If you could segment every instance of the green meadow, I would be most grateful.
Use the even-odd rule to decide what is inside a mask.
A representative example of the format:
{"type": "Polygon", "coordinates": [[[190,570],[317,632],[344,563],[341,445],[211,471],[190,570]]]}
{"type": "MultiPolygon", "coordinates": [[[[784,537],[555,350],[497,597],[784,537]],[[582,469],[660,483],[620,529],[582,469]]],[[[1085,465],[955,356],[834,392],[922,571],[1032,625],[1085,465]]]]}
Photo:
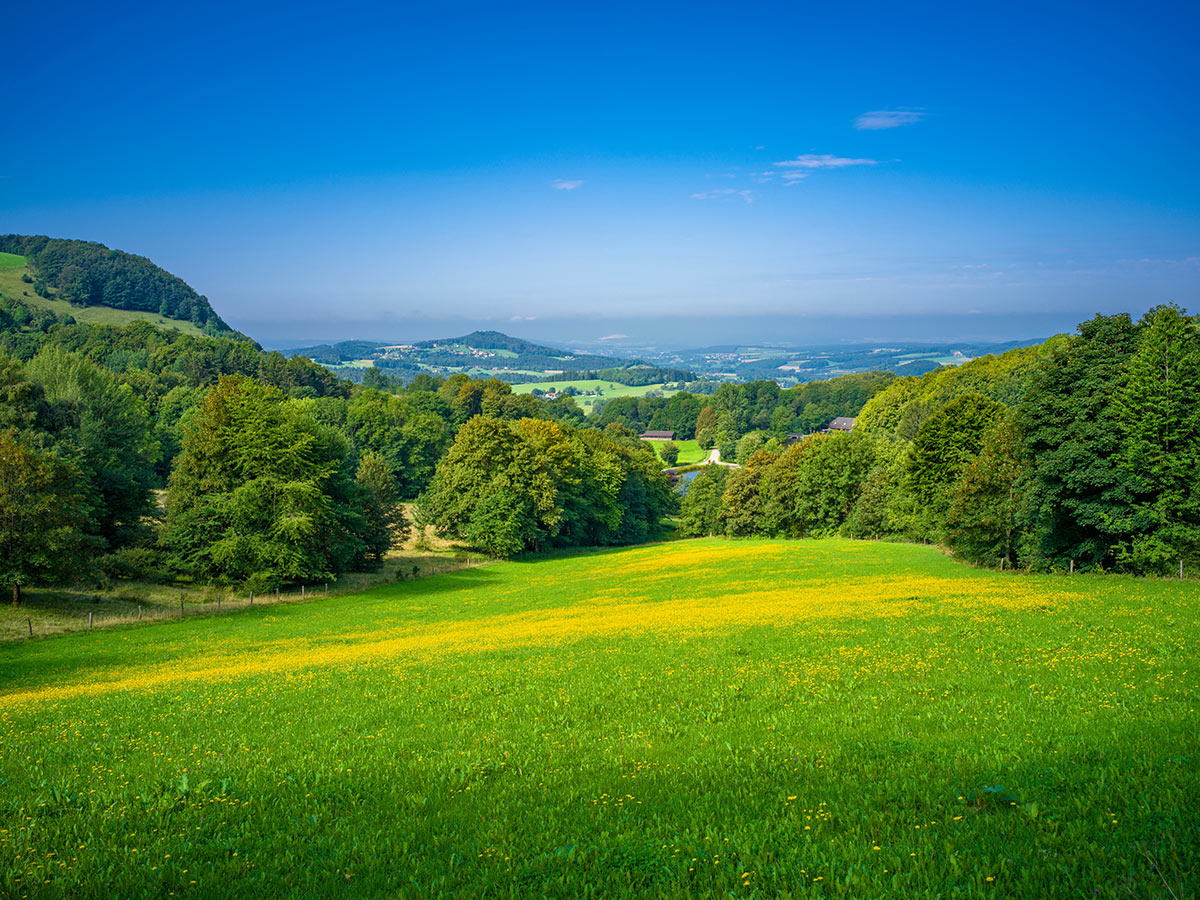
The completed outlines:
{"type": "MultiPolygon", "coordinates": [[[[679,455],[676,465],[683,465],[700,462],[708,458],[710,451],[701,449],[695,439],[690,440],[678,440],[674,442],[679,447],[679,455]]],[[[647,441],[662,459],[662,446],[667,442],[661,441],[647,441]]]]}
{"type": "Polygon", "coordinates": [[[670,396],[678,392],[664,389],[663,383],[641,386],[630,386],[614,382],[591,379],[578,379],[576,380],[550,380],[513,385],[513,393],[530,393],[535,388],[543,391],[562,390],[570,386],[584,393],[599,392],[599,396],[576,396],[575,401],[586,412],[590,412],[597,399],[605,400],[621,397],[640,397],[652,391],[662,392],[663,396],[670,396]]]}
{"type": "Polygon", "coordinates": [[[73,316],[77,322],[88,324],[124,326],[139,320],[148,321],[162,329],[175,329],[193,336],[201,336],[203,332],[192,323],[163,316],[156,313],[131,310],[123,310],[100,306],[82,307],[75,306],[64,300],[42,297],[34,293],[32,284],[23,282],[21,276],[29,273],[25,265],[25,258],[12,254],[0,254],[0,296],[20,301],[31,306],[47,309],[61,316],[73,316]]]}
{"type": "Polygon", "coordinates": [[[491,564],[316,602],[0,645],[0,897],[1013,897],[1184,897],[1193,892],[1200,837],[1200,592],[1193,582],[1000,574],[963,567],[931,547],[887,543],[710,539],[491,564]]]}

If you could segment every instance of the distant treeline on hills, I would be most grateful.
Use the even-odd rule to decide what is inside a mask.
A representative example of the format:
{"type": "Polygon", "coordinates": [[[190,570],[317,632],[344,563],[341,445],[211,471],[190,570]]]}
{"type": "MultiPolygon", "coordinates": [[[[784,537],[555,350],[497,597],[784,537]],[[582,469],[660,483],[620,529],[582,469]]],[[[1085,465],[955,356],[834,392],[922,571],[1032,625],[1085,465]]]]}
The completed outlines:
{"type": "Polygon", "coordinates": [[[0,237],[0,251],[24,256],[35,277],[34,291],[42,296],[49,296],[49,288],[55,289],[55,297],[79,306],[101,305],[116,309],[148,312],[192,323],[211,336],[232,336],[236,334],[215,312],[206,297],[200,295],[182,280],[142,257],[109,248],[96,242],[10,234],[0,237]]]}
{"type": "Polygon", "coordinates": [[[367,359],[399,381],[406,382],[431,369],[453,370],[472,366],[492,370],[493,377],[511,384],[543,381],[551,371],[558,380],[601,380],[632,386],[693,381],[697,378],[690,369],[656,366],[643,361],[581,353],[541,345],[495,331],[477,331],[463,336],[418,342],[397,355],[386,355],[396,345],[357,340],[299,348],[295,352],[337,370],[338,374],[355,381],[362,381],[364,370],[346,367],[346,363],[367,359]],[[506,355],[488,356],[474,360],[456,347],[482,351],[498,351],[506,355]]]}

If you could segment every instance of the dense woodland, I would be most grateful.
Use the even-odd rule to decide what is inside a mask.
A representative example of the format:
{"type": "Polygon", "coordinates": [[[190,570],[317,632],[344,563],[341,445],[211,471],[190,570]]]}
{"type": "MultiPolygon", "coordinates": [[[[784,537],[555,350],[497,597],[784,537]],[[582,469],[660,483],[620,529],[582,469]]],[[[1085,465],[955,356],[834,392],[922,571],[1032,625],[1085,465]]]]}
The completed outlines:
{"type": "Polygon", "coordinates": [[[867,402],[852,434],[813,435],[788,447],[772,440],[748,457],[740,470],[704,472],[695,478],[682,505],[681,530],[686,534],[806,536],[836,534],[945,543],[963,558],[984,565],[1058,570],[1099,569],[1160,575],[1200,565],[1200,365],[1200,343],[1196,321],[1177,306],[1154,307],[1135,324],[1129,315],[1099,316],[1080,325],[1076,334],[912,378],[898,379],[867,402]]]}
{"type": "Polygon", "coordinates": [[[246,340],[189,336],[137,322],[125,327],[85,325],[12,300],[0,302],[0,577],[18,600],[21,586],[84,579],[190,579],[249,585],[251,589],[314,581],[377,561],[408,529],[400,503],[419,499],[422,519],[488,553],[503,555],[544,547],[643,541],[675,507],[675,497],[653,451],[625,428],[594,428],[569,396],[545,403],[500,381],[420,375],[403,388],[379,379],[385,390],[348,383],[310,360],[263,351],[246,340]]]}
{"type": "Polygon", "coordinates": [[[200,295],[182,280],[159,267],[146,258],[115,250],[94,242],[9,234],[0,237],[0,251],[24,256],[34,275],[33,288],[40,296],[52,296],[79,306],[101,305],[117,309],[150,312],[192,323],[208,335],[234,334],[232,329],[217,315],[206,298],[200,295]]]}
{"type": "Polygon", "coordinates": [[[550,400],[515,393],[504,381],[419,374],[404,384],[377,370],[358,386],[303,357],[287,358],[235,337],[192,337],[139,322],[123,327],[86,325],[13,300],[0,301],[0,581],[19,599],[20,587],[66,580],[187,579],[257,587],[322,580],[348,569],[371,566],[410,531],[401,504],[412,500],[418,522],[494,556],[558,547],[637,543],[655,535],[676,511],[683,535],[845,535],[944,543],[967,560],[986,565],[1162,572],[1200,563],[1200,415],[1193,400],[1200,388],[1200,346],[1195,321],[1175,306],[1157,307],[1135,324],[1128,315],[1095,318],[1075,334],[911,378],[872,372],[782,389],[773,381],[721,385],[713,393],[612,399],[587,418],[569,395],[550,400]],[[671,430],[742,465],[704,469],[683,494],[673,489],[655,451],[635,435],[645,429],[671,430]],[[833,417],[858,415],[851,434],[818,434],[833,417]]]}

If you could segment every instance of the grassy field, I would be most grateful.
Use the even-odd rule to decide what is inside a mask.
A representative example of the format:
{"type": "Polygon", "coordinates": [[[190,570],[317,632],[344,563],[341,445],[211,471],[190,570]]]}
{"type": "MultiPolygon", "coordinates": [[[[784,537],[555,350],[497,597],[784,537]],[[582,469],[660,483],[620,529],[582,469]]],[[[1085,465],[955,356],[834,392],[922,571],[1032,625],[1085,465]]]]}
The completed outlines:
{"type": "Polygon", "coordinates": [[[586,396],[576,396],[575,401],[586,413],[590,413],[597,399],[610,399],[620,397],[640,397],[651,391],[661,391],[665,397],[678,392],[671,390],[664,390],[664,384],[657,384],[642,386],[629,386],[613,382],[586,379],[582,380],[553,380],[513,385],[514,393],[529,393],[536,388],[545,391],[552,389],[561,390],[571,385],[581,392],[600,392],[600,397],[586,396]]]}
{"type": "Polygon", "coordinates": [[[34,294],[33,285],[21,281],[21,276],[29,272],[24,264],[24,258],[10,254],[0,254],[10,260],[0,259],[0,296],[21,301],[31,306],[48,309],[62,316],[73,316],[76,321],[87,324],[124,326],[138,320],[144,320],[164,329],[175,329],[194,336],[199,336],[203,332],[192,323],[161,316],[156,313],[114,309],[107,307],[76,307],[65,301],[52,298],[47,299],[34,294]],[[9,261],[18,259],[19,263],[9,261]]]}
{"type": "MultiPolygon", "coordinates": [[[[679,455],[676,465],[685,465],[702,461],[708,457],[709,451],[701,449],[695,440],[678,440],[674,442],[679,448],[679,455]]],[[[667,442],[661,441],[647,441],[662,459],[662,446],[667,442]]]]}
{"type": "Polygon", "coordinates": [[[319,602],[4,645],[0,657],[0,895],[12,897],[1014,897],[1183,897],[1193,895],[1200,834],[1200,731],[1200,591],[1194,583],[1121,578],[1004,576],[962,567],[929,547],[837,541],[698,541],[489,565],[319,602]]]}

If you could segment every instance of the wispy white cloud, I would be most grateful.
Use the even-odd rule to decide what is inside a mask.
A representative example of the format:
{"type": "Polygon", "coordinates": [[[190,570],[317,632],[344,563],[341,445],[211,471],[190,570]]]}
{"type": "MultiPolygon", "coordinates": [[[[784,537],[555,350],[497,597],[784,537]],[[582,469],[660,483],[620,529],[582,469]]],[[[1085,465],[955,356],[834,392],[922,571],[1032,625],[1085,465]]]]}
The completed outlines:
{"type": "Polygon", "coordinates": [[[510,321],[516,322],[525,321],[535,321],[537,318],[537,316],[529,315],[524,316],[520,315],[514,315],[510,317],[510,321]]]}
{"type": "Polygon", "coordinates": [[[899,110],[878,110],[865,113],[857,117],[854,121],[854,127],[859,130],[884,130],[913,124],[921,120],[925,115],[924,111],[911,109],[901,109],[899,110]]]}
{"type": "Polygon", "coordinates": [[[626,339],[630,336],[626,335],[628,334],[616,333],[601,337],[597,340],[604,341],[626,339]]]}
{"type": "Polygon", "coordinates": [[[794,159],[775,162],[774,165],[781,168],[797,168],[811,170],[867,165],[877,165],[879,161],[874,159],[839,157],[829,154],[804,154],[794,159]]]}
{"type": "Polygon", "coordinates": [[[754,198],[754,191],[750,190],[742,190],[727,188],[692,194],[691,198],[701,200],[723,200],[741,199],[748,203],[752,203],[754,198]]]}
{"type": "Polygon", "coordinates": [[[572,180],[564,179],[557,179],[552,183],[552,187],[557,190],[571,191],[581,187],[585,182],[581,179],[576,179],[572,180]]]}
{"type": "Polygon", "coordinates": [[[836,169],[854,166],[871,166],[878,165],[879,161],[874,159],[841,157],[828,154],[804,154],[794,159],[775,162],[773,165],[780,169],[785,169],[781,176],[785,183],[793,183],[810,175],[815,171],[826,169],[836,169]]]}

